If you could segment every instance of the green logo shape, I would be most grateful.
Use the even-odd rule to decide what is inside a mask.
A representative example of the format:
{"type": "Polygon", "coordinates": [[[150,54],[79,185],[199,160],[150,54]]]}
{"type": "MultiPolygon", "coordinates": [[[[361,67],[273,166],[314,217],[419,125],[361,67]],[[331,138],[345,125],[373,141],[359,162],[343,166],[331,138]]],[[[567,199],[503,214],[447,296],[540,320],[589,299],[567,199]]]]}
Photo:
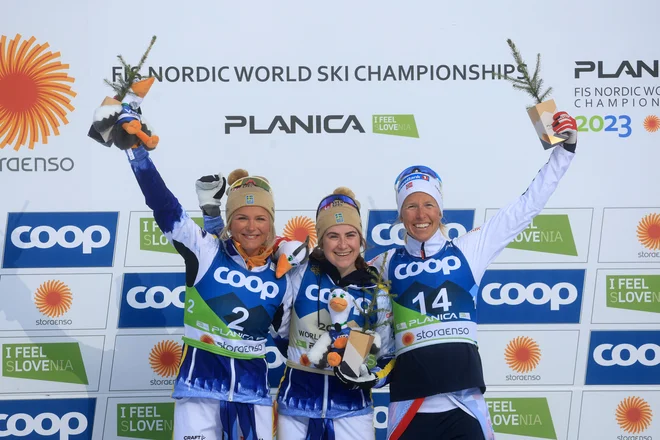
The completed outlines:
{"type": "MultiPolygon", "coordinates": [[[[176,254],[177,252],[173,245],[169,242],[158,226],[156,222],[153,218],[139,218],[140,230],[140,250],[148,251],[161,252],[176,254]]],[[[195,217],[191,219],[198,225],[203,228],[204,226],[202,217],[195,217]]]]}
{"type": "Polygon", "coordinates": [[[171,440],[173,435],[173,427],[174,405],[173,401],[164,403],[117,404],[117,436],[141,439],[158,440],[171,440]]]}
{"type": "Polygon", "coordinates": [[[578,256],[571,228],[568,215],[564,214],[557,215],[537,215],[529,226],[516,237],[507,247],[513,249],[517,249],[530,251],[573,256],[578,256]]]}
{"type": "Polygon", "coordinates": [[[551,439],[557,440],[557,438],[549,408],[546,398],[485,398],[486,402],[488,406],[493,428],[496,433],[517,435],[534,438],[551,439]]]}
{"type": "Polygon", "coordinates": [[[373,115],[372,119],[373,125],[373,133],[408,137],[419,138],[414,115],[410,114],[405,115],[373,115]]]}
{"type": "Polygon", "coordinates": [[[88,381],[79,345],[76,341],[65,343],[36,343],[14,344],[2,344],[3,376],[17,378],[88,385],[88,381]]]}
{"type": "Polygon", "coordinates": [[[656,313],[660,313],[660,275],[608,275],[606,278],[606,301],[607,307],[656,313]]]}

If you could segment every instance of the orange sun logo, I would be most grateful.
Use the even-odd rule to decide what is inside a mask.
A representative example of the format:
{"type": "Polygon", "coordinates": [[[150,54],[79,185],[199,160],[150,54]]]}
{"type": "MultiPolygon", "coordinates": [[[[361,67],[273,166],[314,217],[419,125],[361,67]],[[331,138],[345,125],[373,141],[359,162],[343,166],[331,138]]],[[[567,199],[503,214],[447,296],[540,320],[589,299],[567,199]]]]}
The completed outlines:
{"type": "Polygon", "coordinates": [[[312,248],[316,246],[317,236],[315,228],[315,224],[310,218],[303,216],[296,216],[289,220],[286,224],[283,231],[283,236],[288,239],[303,242],[309,235],[309,246],[312,248]]]}
{"type": "Polygon", "coordinates": [[[660,119],[658,116],[654,115],[649,115],[644,119],[643,124],[644,127],[646,131],[651,132],[655,132],[659,130],[660,128],[660,119]]]}
{"type": "Polygon", "coordinates": [[[38,287],[35,293],[34,300],[37,309],[43,314],[49,317],[54,318],[58,317],[66,313],[70,308],[72,304],[72,294],[68,286],[62,282],[57,280],[51,280],[45,282],[38,287]]]}
{"type": "Polygon", "coordinates": [[[177,375],[178,364],[182,354],[182,349],[181,345],[169,340],[165,340],[156,344],[152,349],[149,356],[149,361],[151,366],[155,373],[162,377],[171,377],[177,375]]]}
{"type": "Polygon", "coordinates": [[[214,345],[214,341],[212,337],[211,336],[207,334],[203,334],[200,338],[200,341],[203,343],[210,344],[214,345]]]}
{"type": "Polygon", "coordinates": [[[47,143],[48,135],[59,135],[58,128],[61,122],[67,125],[66,113],[74,110],[70,103],[70,98],[77,96],[66,83],[74,83],[74,78],[69,77],[66,72],[69,66],[57,61],[61,53],[46,51],[50,44],[35,44],[35,38],[31,37],[28,41],[20,41],[22,35],[18,34],[7,46],[7,36],[0,36],[0,149],[9,144],[14,144],[14,150],[18,150],[27,142],[30,149],[34,148],[35,142],[47,143]]]}
{"type": "Polygon", "coordinates": [[[618,404],[616,411],[616,421],[623,430],[631,434],[637,434],[647,429],[651,423],[652,417],[652,412],[649,404],[644,400],[638,397],[627,397],[618,404]]]}
{"type": "Polygon", "coordinates": [[[660,249],[660,214],[652,213],[643,217],[637,227],[637,236],[641,244],[645,247],[652,250],[656,250],[660,249]]]}
{"type": "Polygon", "coordinates": [[[410,345],[414,342],[415,338],[412,332],[407,332],[403,334],[402,338],[402,342],[405,346],[409,346],[410,345]]]}
{"type": "Polygon", "coordinates": [[[515,371],[521,373],[526,373],[531,371],[538,366],[541,356],[541,351],[537,342],[532,339],[533,338],[520,336],[510,341],[505,350],[505,360],[509,367],[515,371]]]}

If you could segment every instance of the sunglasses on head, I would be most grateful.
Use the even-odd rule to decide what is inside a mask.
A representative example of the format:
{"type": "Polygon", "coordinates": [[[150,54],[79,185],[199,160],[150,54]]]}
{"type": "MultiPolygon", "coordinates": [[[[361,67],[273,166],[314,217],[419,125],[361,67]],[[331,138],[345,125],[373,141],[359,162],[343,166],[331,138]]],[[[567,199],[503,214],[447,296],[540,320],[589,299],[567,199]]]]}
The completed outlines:
{"type": "Polygon", "coordinates": [[[416,174],[425,174],[435,178],[442,183],[442,180],[438,174],[432,169],[428,167],[420,165],[415,165],[407,168],[402,171],[395,180],[395,190],[398,191],[405,178],[411,175],[416,174]]]}
{"type": "Polygon", "coordinates": [[[230,186],[228,193],[236,189],[246,187],[258,187],[268,192],[272,192],[269,183],[265,180],[261,178],[252,176],[247,176],[239,179],[230,186]]]}
{"type": "Polygon", "coordinates": [[[318,206],[317,211],[317,216],[320,211],[328,208],[340,203],[345,203],[354,207],[359,212],[359,208],[356,201],[350,197],[346,195],[340,194],[333,194],[322,199],[318,206]]]}

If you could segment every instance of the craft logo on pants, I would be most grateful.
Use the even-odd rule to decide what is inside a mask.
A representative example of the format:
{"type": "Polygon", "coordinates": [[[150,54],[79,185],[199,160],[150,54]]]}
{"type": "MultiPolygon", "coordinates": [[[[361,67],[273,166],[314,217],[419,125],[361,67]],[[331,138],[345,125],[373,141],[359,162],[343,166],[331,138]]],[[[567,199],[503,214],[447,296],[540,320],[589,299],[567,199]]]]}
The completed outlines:
{"type": "Polygon", "coordinates": [[[170,327],[183,327],[183,312],[185,296],[185,273],[124,273],[118,328],[170,327]]]}
{"type": "Polygon", "coordinates": [[[419,136],[414,115],[410,114],[386,115],[372,115],[373,127],[373,133],[399,136],[419,138],[419,136]]]}
{"type": "Polygon", "coordinates": [[[647,430],[651,423],[652,419],[652,411],[650,405],[642,398],[634,396],[630,396],[622,400],[618,405],[616,409],[616,420],[620,428],[628,434],[637,434],[642,433],[647,430]]]}
{"type": "Polygon", "coordinates": [[[63,440],[92,440],[93,426],[96,403],[96,398],[86,399],[50,399],[28,400],[0,400],[0,438],[12,438],[63,440]]]}
{"type": "Polygon", "coordinates": [[[6,344],[2,345],[3,376],[16,378],[88,385],[88,379],[78,342],[63,342],[61,343],[40,343],[6,344]]]}
{"type": "MultiPolygon", "coordinates": [[[[162,232],[153,218],[139,218],[140,232],[140,250],[158,252],[162,252],[176,254],[177,252],[173,245],[169,241],[162,232]]],[[[191,218],[196,224],[203,228],[203,217],[196,217],[191,218]]]]}
{"type": "Polygon", "coordinates": [[[141,439],[156,440],[168,440],[172,439],[173,433],[174,402],[167,402],[163,403],[117,404],[117,436],[141,439]]]}
{"type": "Polygon", "coordinates": [[[34,148],[36,142],[47,144],[49,134],[58,135],[60,123],[67,124],[66,114],[75,109],[70,103],[72,98],[77,96],[68,83],[74,83],[74,78],[67,75],[69,65],[60,63],[60,53],[48,51],[49,43],[37,43],[35,37],[22,41],[22,36],[18,34],[7,44],[7,36],[0,35],[0,113],[2,121],[0,125],[0,149],[12,144],[15,151],[26,145],[30,149],[34,148]]]}
{"type": "MultiPolygon", "coordinates": [[[[402,223],[397,223],[398,219],[398,212],[395,210],[369,210],[367,233],[367,248],[365,254],[365,259],[370,260],[389,249],[404,245],[404,240],[405,230],[402,223]]],[[[453,239],[465,233],[473,228],[474,220],[474,210],[445,210],[443,213],[443,219],[448,231],[449,237],[453,239]]]]}
{"type": "Polygon", "coordinates": [[[660,275],[606,275],[606,303],[607,307],[612,308],[632,310],[656,313],[660,313],[660,275]]]}
{"type": "Polygon", "coordinates": [[[530,225],[515,238],[506,248],[546,253],[574,256],[578,255],[568,215],[564,214],[553,215],[547,214],[540,214],[535,217],[530,225]]]}
{"type": "Polygon", "coordinates": [[[590,342],[585,385],[660,385],[660,331],[592,331],[590,342]]]}
{"type": "Polygon", "coordinates": [[[493,427],[495,433],[507,434],[521,436],[526,438],[553,439],[557,439],[557,437],[548,403],[546,398],[534,398],[485,398],[486,404],[487,403],[493,427]]]}
{"type": "Polygon", "coordinates": [[[53,213],[9,213],[5,244],[3,268],[75,267],[112,267],[118,216],[118,212],[83,212],[75,213],[55,212],[53,213]]]}

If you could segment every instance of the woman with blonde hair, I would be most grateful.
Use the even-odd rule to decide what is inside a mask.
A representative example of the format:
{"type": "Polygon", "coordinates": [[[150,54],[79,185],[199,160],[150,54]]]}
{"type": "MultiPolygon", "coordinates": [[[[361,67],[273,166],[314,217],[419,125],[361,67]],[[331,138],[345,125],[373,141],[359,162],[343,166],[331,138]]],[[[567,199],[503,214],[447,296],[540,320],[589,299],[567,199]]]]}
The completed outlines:
{"type": "Polygon", "coordinates": [[[227,225],[220,238],[208,233],[192,220],[166,186],[145,149],[140,147],[127,151],[133,172],[158,225],[167,238],[184,258],[186,271],[186,290],[184,310],[184,350],[172,397],[176,399],[174,415],[174,440],[197,438],[211,440],[272,440],[272,402],[267,381],[266,340],[269,328],[279,308],[285,317],[289,310],[281,307],[291,304],[292,286],[287,276],[278,279],[271,261],[275,210],[273,195],[269,182],[263,177],[249,176],[243,171],[230,174],[227,201],[227,225]]]}

